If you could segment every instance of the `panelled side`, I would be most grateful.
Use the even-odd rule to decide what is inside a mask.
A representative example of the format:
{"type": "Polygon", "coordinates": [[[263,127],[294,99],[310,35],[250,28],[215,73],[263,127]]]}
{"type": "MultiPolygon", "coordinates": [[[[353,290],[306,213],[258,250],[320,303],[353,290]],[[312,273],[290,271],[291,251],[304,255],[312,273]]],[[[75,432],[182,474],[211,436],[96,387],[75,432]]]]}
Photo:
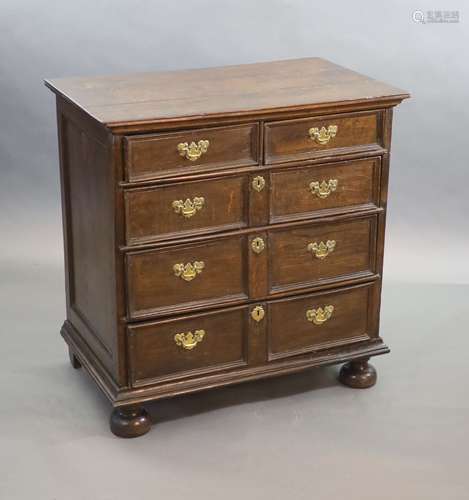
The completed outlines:
{"type": "Polygon", "coordinates": [[[112,162],[112,143],[104,129],[100,130],[77,110],[58,99],[57,110],[59,133],[61,179],[65,253],[67,308],[67,321],[64,327],[65,335],[71,339],[87,362],[104,378],[117,379],[117,332],[115,256],[114,172],[112,162]]]}

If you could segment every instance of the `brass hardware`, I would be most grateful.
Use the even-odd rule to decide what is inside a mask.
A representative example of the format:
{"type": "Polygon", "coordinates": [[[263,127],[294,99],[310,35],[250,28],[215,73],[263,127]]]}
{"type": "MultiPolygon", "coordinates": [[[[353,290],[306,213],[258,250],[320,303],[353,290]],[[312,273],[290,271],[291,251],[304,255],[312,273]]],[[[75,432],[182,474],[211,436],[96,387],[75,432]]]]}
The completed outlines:
{"type": "Polygon", "coordinates": [[[338,125],[329,125],[327,128],[323,126],[321,129],[314,127],[309,129],[309,135],[312,141],[316,140],[320,145],[324,145],[328,143],[330,139],[336,136],[338,129],[338,125]]]}
{"type": "Polygon", "coordinates": [[[260,176],[256,176],[252,181],[252,187],[255,191],[259,192],[262,191],[265,186],[265,181],[264,177],[260,176]]]}
{"type": "Polygon", "coordinates": [[[307,250],[313,253],[317,258],[322,259],[326,258],[327,256],[335,250],[336,244],[336,240],[327,240],[325,244],[322,240],[319,244],[317,242],[313,242],[307,245],[307,250]]]}
{"type": "Polygon", "coordinates": [[[265,248],[265,243],[263,239],[259,237],[256,237],[256,238],[252,240],[251,245],[252,250],[257,254],[260,254],[265,248]]]}
{"type": "Polygon", "coordinates": [[[202,341],[204,337],[206,332],[203,330],[195,330],[194,334],[190,331],[185,333],[179,333],[174,336],[174,340],[177,345],[182,347],[187,350],[192,350],[198,343],[202,341]]]}
{"type": "Polygon", "coordinates": [[[338,184],[338,179],[329,179],[328,181],[322,180],[322,182],[314,181],[309,184],[310,189],[312,194],[316,195],[322,199],[326,198],[334,191],[336,191],[338,184]]]}
{"type": "Polygon", "coordinates": [[[264,308],[261,306],[256,306],[251,312],[251,317],[257,322],[259,322],[264,318],[265,314],[264,308]]]}
{"type": "Polygon", "coordinates": [[[193,140],[189,145],[187,142],[183,143],[179,143],[177,147],[180,155],[191,161],[195,161],[201,157],[203,153],[206,153],[210,144],[208,140],[199,140],[196,144],[193,140]]]}
{"type": "Polygon", "coordinates": [[[321,325],[330,319],[334,311],[334,305],[328,305],[324,307],[325,308],[320,307],[316,309],[311,309],[306,311],[306,317],[308,321],[312,322],[317,325],[321,325]]]}
{"type": "Polygon", "coordinates": [[[186,218],[192,217],[195,213],[203,208],[205,201],[204,197],[194,197],[192,201],[189,198],[184,201],[180,200],[175,200],[171,203],[175,213],[180,213],[186,218]]]}
{"type": "Polygon", "coordinates": [[[205,266],[204,261],[196,261],[192,263],[185,263],[187,264],[179,263],[174,265],[173,268],[175,276],[179,277],[187,282],[192,281],[197,275],[201,273],[205,266]]]}

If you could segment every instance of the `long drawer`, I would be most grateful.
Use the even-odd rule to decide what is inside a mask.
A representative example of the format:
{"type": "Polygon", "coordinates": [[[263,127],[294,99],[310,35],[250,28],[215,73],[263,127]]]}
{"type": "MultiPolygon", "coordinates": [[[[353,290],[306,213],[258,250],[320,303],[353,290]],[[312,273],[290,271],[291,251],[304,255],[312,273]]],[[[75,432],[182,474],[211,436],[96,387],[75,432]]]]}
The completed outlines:
{"type": "Polygon", "coordinates": [[[372,277],[375,272],[376,214],[331,222],[319,222],[288,226],[274,227],[262,233],[255,232],[204,240],[194,243],[169,246],[144,251],[128,252],[126,256],[128,317],[134,319],[191,311],[195,307],[211,307],[265,297],[283,292],[292,292],[362,278],[372,277]]]}
{"type": "Polygon", "coordinates": [[[268,171],[226,176],[204,180],[196,180],[129,189],[124,190],[124,198],[126,218],[126,241],[128,245],[136,245],[191,236],[264,225],[352,212],[376,208],[379,203],[380,157],[356,160],[278,169],[268,171]]]}
{"type": "Polygon", "coordinates": [[[377,335],[374,311],[378,282],[331,291],[311,294],[290,298],[196,314],[159,321],[142,323],[128,326],[128,348],[130,364],[130,377],[133,386],[138,386],[205,374],[218,371],[235,369],[272,362],[278,359],[318,352],[336,347],[370,340],[377,335]]]}

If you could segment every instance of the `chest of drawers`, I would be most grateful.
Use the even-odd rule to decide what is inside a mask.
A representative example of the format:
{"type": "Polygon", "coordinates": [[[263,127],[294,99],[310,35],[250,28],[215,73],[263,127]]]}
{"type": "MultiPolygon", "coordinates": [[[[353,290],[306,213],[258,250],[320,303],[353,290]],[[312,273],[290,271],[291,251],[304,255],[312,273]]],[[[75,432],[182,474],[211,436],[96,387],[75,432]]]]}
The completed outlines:
{"type": "Polygon", "coordinates": [[[61,330],[74,368],[84,367],[113,404],[111,430],[124,438],[144,434],[151,426],[144,402],[224,385],[295,372],[309,367],[345,362],[339,380],[352,387],[373,386],[377,374],[367,359],[389,351],[379,335],[379,315],[391,131],[392,109],[409,94],[318,58],[199,70],[120,76],[47,80],[46,85],[56,93],[65,247],[67,318],[61,330]]]}

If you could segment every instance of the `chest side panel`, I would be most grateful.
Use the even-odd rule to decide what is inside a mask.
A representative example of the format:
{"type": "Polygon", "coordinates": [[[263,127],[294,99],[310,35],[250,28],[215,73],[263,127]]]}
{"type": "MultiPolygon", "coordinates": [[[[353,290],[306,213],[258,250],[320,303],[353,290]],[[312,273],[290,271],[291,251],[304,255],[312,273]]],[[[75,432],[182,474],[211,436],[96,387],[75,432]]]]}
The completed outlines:
{"type": "Polygon", "coordinates": [[[117,341],[114,220],[115,216],[114,206],[115,192],[111,150],[108,143],[103,142],[88,129],[86,121],[81,119],[79,114],[69,112],[61,107],[59,102],[58,111],[64,228],[67,298],[67,317],[72,326],[69,330],[74,337],[74,341],[91,349],[98,361],[113,378],[117,379],[116,349],[117,341]]]}

